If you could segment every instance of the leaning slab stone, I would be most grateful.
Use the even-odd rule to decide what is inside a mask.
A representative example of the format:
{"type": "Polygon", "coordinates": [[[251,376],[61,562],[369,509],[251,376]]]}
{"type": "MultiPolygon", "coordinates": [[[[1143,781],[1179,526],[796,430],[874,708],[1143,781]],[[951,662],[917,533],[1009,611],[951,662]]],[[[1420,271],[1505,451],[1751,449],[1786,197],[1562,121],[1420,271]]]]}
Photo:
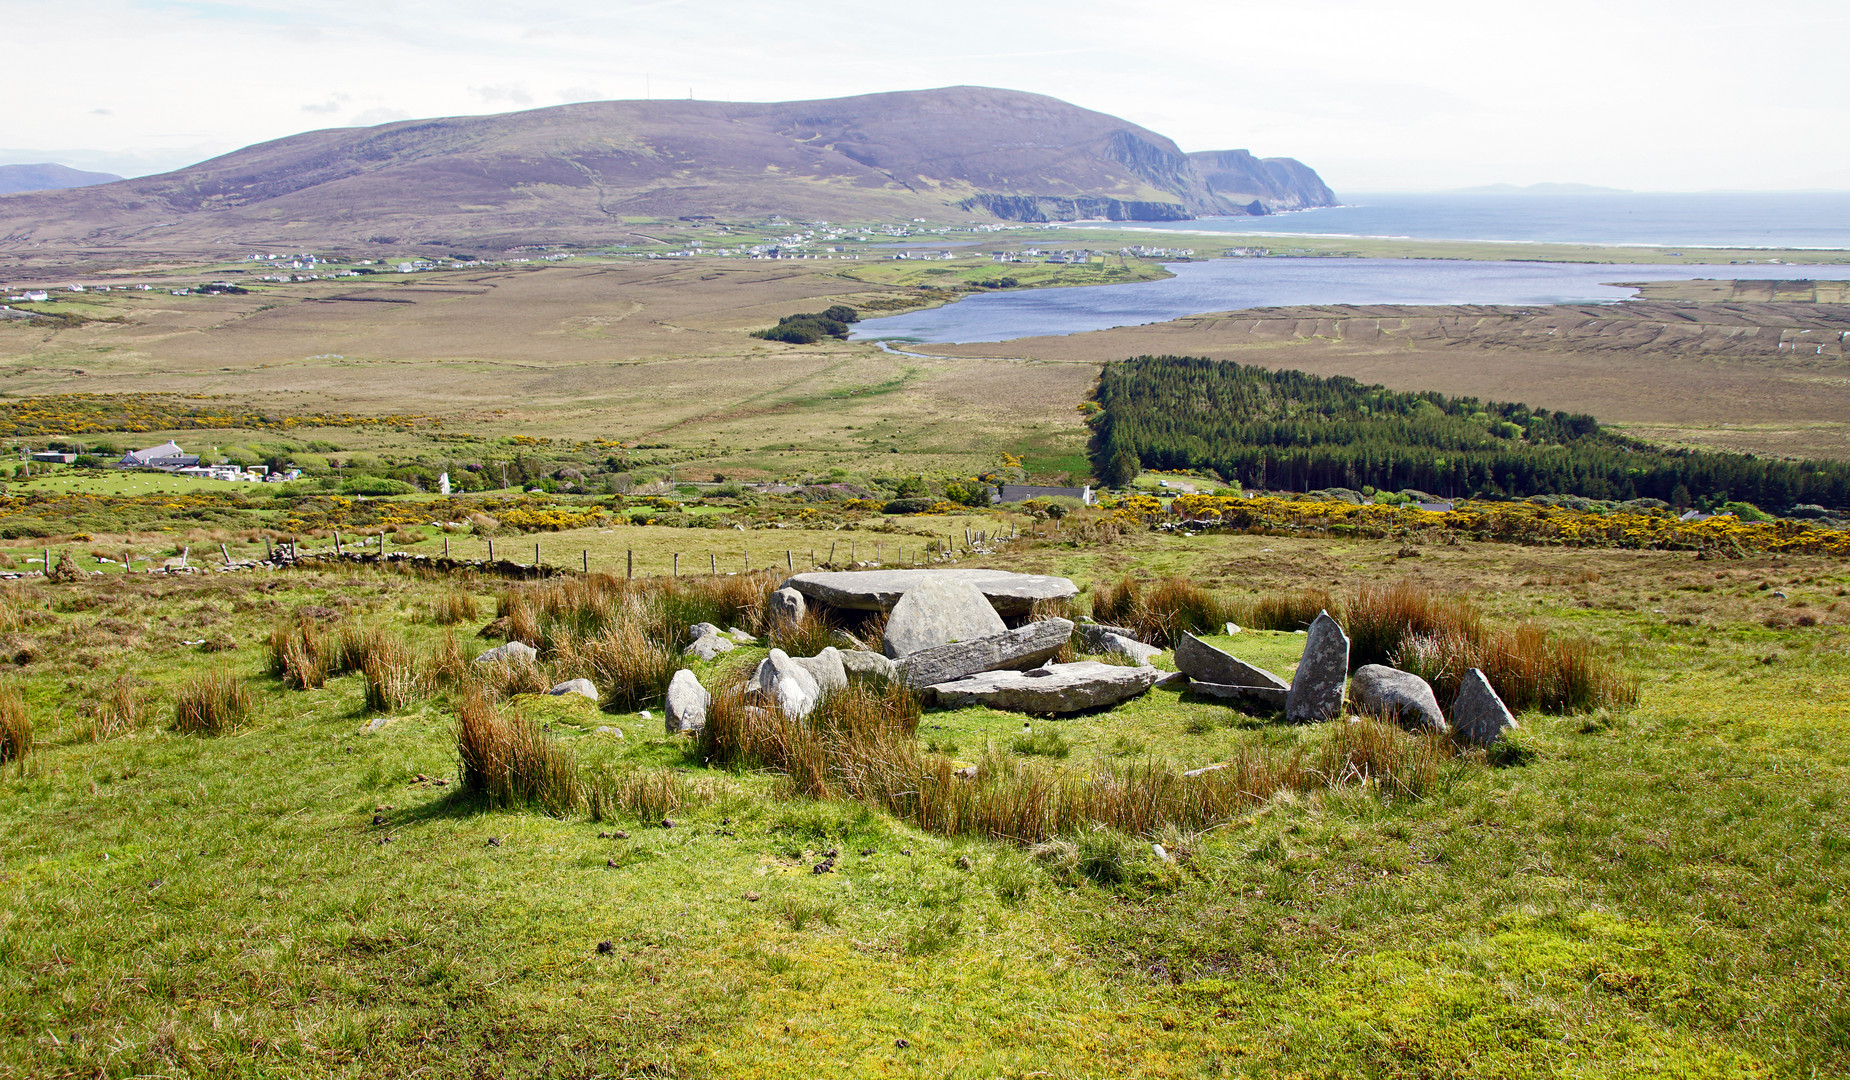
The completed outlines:
{"type": "Polygon", "coordinates": [[[975,640],[952,643],[914,653],[903,658],[896,665],[898,677],[915,689],[988,671],[1030,668],[1052,657],[1072,637],[1073,623],[1064,619],[1055,618],[1030,623],[1018,628],[975,640]]]}
{"type": "Polygon", "coordinates": [[[894,606],[886,624],[883,639],[883,652],[896,660],[917,652],[955,642],[969,641],[1002,633],[1008,628],[990,603],[974,585],[963,581],[934,579],[922,582],[907,591],[894,606]]]}
{"type": "Polygon", "coordinates": [[[1111,665],[1088,660],[1069,664],[1050,664],[1024,672],[992,671],[926,687],[926,697],[947,708],[980,703],[992,708],[1036,714],[1066,714],[1112,705],[1146,692],[1159,674],[1154,668],[1111,665]]]}
{"type": "Polygon", "coordinates": [[[1286,707],[1287,720],[1300,723],[1333,720],[1342,714],[1350,644],[1347,634],[1327,612],[1321,612],[1309,627],[1303,656],[1293,678],[1286,707]]]}
{"type": "Polygon", "coordinates": [[[1240,660],[1228,653],[1204,642],[1190,633],[1184,632],[1174,649],[1174,661],[1177,668],[1194,680],[1223,685],[1272,688],[1281,691],[1289,688],[1289,684],[1274,674],[1240,660]]]}
{"type": "Polygon", "coordinates": [[[537,649],[518,641],[512,641],[479,654],[474,660],[475,663],[501,663],[532,662],[537,659],[537,649]]]}
{"type": "Polygon", "coordinates": [[[679,669],[671,679],[665,695],[665,728],[667,734],[697,731],[703,729],[711,702],[710,693],[702,686],[693,672],[687,669],[679,669]]]}
{"type": "Polygon", "coordinates": [[[1172,672],[1161,672],[1153,685],[1160,688],[1182,690],[1186,690],[1191,681],[1185,673],[1178,671],[1172,672]]]}
{"type": "Polygon", "coordinates": [[[1185,688],[1187,692],[1216,698],[1249,701],[1275,708],[1284,708],[1287,704],[1290,688],[1247,686],[1207,682],[1190,679],[1185,688]]]}
{"type": "Polygon", "coordinates": [[[1035,601],[1066,599],[1077,595],[1077,588],[1069,578],[1022,574],[986,569],[885,569],[865,571],[822,571],[797,574],[782,584],[803,593],[808,599],[836,607],[864,610],[890,610],[906,592],[927,580],[959,580],[975,585],[990,601],[996,612],[1006,616],[1024,616],[1030,614],[1035,601]]]}
{"type": "Polygon", "coordinates": [[[595,686],[589,679],[577,678],[556,685],[549,690],[548,694],[554,696],[576,695],[587,698],[595,704],[599,699],[598,691],[595,686]]]}
{"type": "Polygon", "coordinates": [[[1351,681],[1349,695],[1352,707],[1359,713],[1393,719],[1403,726],[1421,728],[1442,734],[1449,729],[1431,687],[1421,676],[1387,666],[1370,664],[1358,668],[1351,681]]]}
{"type": "Polygon", "coordinates": [[[808,671],[815,680],[820,694],[846,688],[848,680],[841,652],[830,645],[813,657],[792,657],[792,662],[808,671]]]}
{"type": "Polygon", "coordinates": [[[760,664],[754,678],[762,692],[770,697],[787,716],[800,719],[813,709],[820,696],[820,688],[810,672],[793,661],[783,650],[774,648],[760,664]]]}
{"type": "Polygon", "coordinates": [[[1121,654],[1140,664],[1148,664],[1164,650],[1140,641],[1127,629],[1099,624],[1077,624],[1075,634],[1086,652],[1097,654],[1121,654]]]}
{"type": "Polygon", "coordinates": [[[1499,738],[1504,731],[1518,726],[1513,716],[1480,669],[1472,668],[1465,674],[1452,709],[1451,724],[1455,737],[1462,742],[1478,746],[1489,746],[1499,738]]]}
{"type": "Polygon", "coordinates": [[[897,668],[895,662],[880,653],[858,650],[840,652],[841,662],[849,677],[855,677],[891,680],[897,677],[897,668]]]}
{"type": "Polygon", "coordinates": [[[794,626],[801,623],[807,612],[807,603],[803,594],[796,589],[785,586],[774,591],[768,599],[768,612],[773,626],[794,626]]]}

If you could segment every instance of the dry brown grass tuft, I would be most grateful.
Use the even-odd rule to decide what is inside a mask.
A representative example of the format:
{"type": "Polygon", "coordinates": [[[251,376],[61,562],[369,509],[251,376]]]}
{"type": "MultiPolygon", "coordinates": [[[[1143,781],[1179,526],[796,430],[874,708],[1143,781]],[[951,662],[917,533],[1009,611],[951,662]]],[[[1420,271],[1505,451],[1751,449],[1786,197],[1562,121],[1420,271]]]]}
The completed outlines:
{"type": "Polygon", "coordinates": [[[534,805],[557,817],[574,810],[581,801],[581,786],[575,761],[566,749],[519,712],[500,714],[482,693],[470,691],[458,706],[456,731],[462,790],[493,806],[534,805]]]}
{"type": "Polygon", "coordinates": [[[1330,593],[1323,588],[1309,587],[1293,593],[1277,593],[1237,606],[1231,620],[1252,629],[1291,631],[1307,629],[1320,612],[1328,611],[1334,616],[1341,610],[1330,593]]]}
{"type": "MultiPolygon", "coordinates": [[[[791,656],[814,656],[824,648],[837,643],[834,637],[835,627],[812,607],[805,609],[802,618],[795,622],[779,621],[769,629],[767,639],[770,646],[782,649],[791,656]]],[[[866,642],[870,648],[879,648],[879,638],[866,642]]]]}
{"type": "Polygon", "coordinates": [[[33,740],[33,724],[22,697],[15,687],[0,687],[0,764],[21,760],[31,752],[33,740]]]}
{"type": "Polygon", "coordinates": [[[1404,580],[1389,585],[1361,584],[1352,593],[1342,610],[1343,627],[1351,639],[1350,670],[1366,664],[1389,664],[1405,638],[1414,635],[1436,635],[1478,640],[1484,636],[1483,616],[1463,595],[1437,593],[1412,581],[1404,580]]]}
{"type": "Polygon", "coordinates": [[[99,742],[132,733],[141,727],[149,711],[137,691],[138,681],[124,672],[113,681],[106,696],[90,707],[90,738],[92,742],[99,742]]]}
{"type": "Polygon", "coordinates": [[[219,735],[241,728],[249,721],[254,710],[254,699],[243,680],[227,672],[212,672],[198,676],[181,685],[176,695],[174,730],[188,734],[219,735]]]}
{"type": "Polygon", "coordinates": [[[1469,635],[1459,629],[1407,636],[1391,658],[1394,665],[1428,680],[1442,705],[1453,701],[1466,671],[1474,667],[1483,670],[1493,688],[1511,710],[1537,709],[1561,714],[1624,706],[1637,702],[1638,686],[1601,655],[1589,639],[1555,639],[1538,627],[1527,625],[1469,635]]]}
{"type": "Polygon", "coordinates": [[[395,636],[381,634],[372,642],[363,659],[361,670],[365,685],[365,708],[377,712],[400,711],[415,703],[422,695],[424,685],[412,650],[402,639],[395,636]]]}
{"type": "Polygon", "coordinates": [[[1130,629],[1141,641],[1171,647],[1182,633],[1218,632],[1226,621],[1236,618],[1236,606],[1185,579],[1169,577],[1147,588],[1132,577],[1125,576],[1115,585],[1108,583],[1095,586],[1092,601],[1092,617],[1102,623],[1130,629]]]}
{"type": "Polygon", "coordinates": [[[338,647],[314,619],[298,613],[271,630],[266,643],[268,670],[289,688],[304,690],[321,688],[330,676],[330,651],[338,647]]]}
{"type": "Polygon", "coordinates": [[[434,649],[429,660],[425,678],[432,687],[458,688],[465,684],[470,676],[470,659],[464,651],[453,630],[446,630],[443,638],[434,649]]]}
{"type": "Polygon", "coordinates": [[[688,777],[670,768],[648,770],[602,771],[583,782],[587,811],[594,822],[620,816],[655,821],[701,806],[711,805],[724,794],[721,783],[714,777],[688,777]]]}
{"type": "Polygon", "coordinates": [[[478,607],[474,598],[467,592],[461,589],[450,589],[431,602],[431,619],[438,626],[451,626],[474,621],[478,616],[478,607]]]}
{"type": "Polygon", "coordinates": [[[624,709],[641,707],[661,697],[674,673],[681,665],[679,651],[666,648],[634,622],[618,621],[594,637],[586,638],[563,636],[555,639],[555,656],[560,671],[567,677],[586,677],[596,685],[603,701],[624,709]]]}

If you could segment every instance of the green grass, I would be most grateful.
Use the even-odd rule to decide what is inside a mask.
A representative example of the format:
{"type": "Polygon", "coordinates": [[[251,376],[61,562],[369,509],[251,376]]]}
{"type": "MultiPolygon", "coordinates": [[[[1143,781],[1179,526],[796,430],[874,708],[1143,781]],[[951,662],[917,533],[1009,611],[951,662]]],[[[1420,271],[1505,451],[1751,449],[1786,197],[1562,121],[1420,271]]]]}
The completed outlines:
{"type": "MultiPolygon", "coordinates": [[[[1453,764],[1427,798],[1385,801],[1365,789],[1277,799],[1220,828],[1142,838],[1097,833],[1043,849],[934,837],[858,805],[784,798],[778,777],[704,769],[653,720],[569,700],[524,700],[527,714],[595,776],[637,779],[604,817],[484,808],[459,793],[451,708],[437,696],[372,720],[360,675],[338,676],[320,691],[287,691],[265,674],[260,639],[283,610],[309,603],[401,633],[422,654],[444,633],[425,614],[452,583],[365,572],[89,582],[49,588],[22,629],[41,649],[9,675],[36,721],[33,752],[0,782],[0,1075],[358,1075],[973,1076],[1442,1076],[1829,1075],[1850,1068],[1843,1009],[1850,658],[1843,618],[1779,630],[1766,623],[1793,602],[1827,613],[1850,576],[1830,560],[1780,557],[1703,564],[1677,553],[1557,551],[1469,543],[1424,553],[1411,568],[1434,582],[1478,581],[1489,617],[1594,634],[1646,681],[1642,705],[1620,714],[1521,717],[1526,765],[1453,764]],[[249,725],[208,740],[166,731],[170,704],[132,734],[92,743],[84,707],[130,670],[148,700],[165,701],[192,674],[220,668],[249,679],[256,705],[249,725]],[[208,657],[181,642],[220,632],[239,648],[208,657]],[[653,783],[683,794],[664,829],[653,783]]],[[[1137,534],[1100,548],[1027,547],[1008,565],[1108,581],[1135,567],[1189,574],[1234,596],[1311,581],[1333,589],[1409,570],[1394,541],[1349,543],[1240,536],[1179,539],[1137,534]]],[[[1255,745],[1286,754],[1325,733],[1158,690],[1115,711],[1032,723],[1032,739],[1069,748],[1038,763],[1083,770],[1097,757],[1204,765],[1255,745]]],[[[965,708],[925,714],[918,736],[970,761],[1023,737],[1021,716],[965,708]]],[[[1298,656],[1301,635],[1252,631],[1210,641],[1283,675],[1298,656]]],[[[745,647],[697,669],[710,684],[764,655],[745,647]]],[[[487,618],[494,584],[465,584],[487,618]]]]}

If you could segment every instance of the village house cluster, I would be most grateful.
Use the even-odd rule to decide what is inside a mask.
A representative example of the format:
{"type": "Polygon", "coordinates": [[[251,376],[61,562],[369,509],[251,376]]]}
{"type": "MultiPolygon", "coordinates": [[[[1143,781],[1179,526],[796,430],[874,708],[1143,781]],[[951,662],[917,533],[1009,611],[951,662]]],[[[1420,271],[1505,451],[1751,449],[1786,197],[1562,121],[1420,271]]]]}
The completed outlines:
{"type": "Polygon", "coordinates": [[[176,475],[233,482],[255,482],[278,483],[299,479],[302,471],[292,468],[275,472],[261,467],[248,469],[234,464],[205,465],[197,454],[187,454],[175,441],[169,441],[154,447],[125,453],[117,467],[159,470],[176,475]]]}

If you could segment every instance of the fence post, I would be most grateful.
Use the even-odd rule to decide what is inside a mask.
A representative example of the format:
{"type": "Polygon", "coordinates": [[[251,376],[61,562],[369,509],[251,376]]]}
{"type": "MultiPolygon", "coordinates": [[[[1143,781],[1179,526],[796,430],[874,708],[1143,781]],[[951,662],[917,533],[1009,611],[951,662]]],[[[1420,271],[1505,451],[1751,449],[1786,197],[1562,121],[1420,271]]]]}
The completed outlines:
{"type": "Polygon", "coordinates": [[[678,578],[678,566],[679,554],[677,551],[673,556],[672,576],[678,578]]]}
{"type": "Polygon", "coordinates": [[[221,542],[221,552],[226,566],[230,566],[232,561],[229,556],[227,545],[223,542],[221,542]]]}
{"type": "Polygon", "coordinates": [[[633,579],[633,549],[626,549],[626,579],[633,579]]]}
{"type": "Polygon", "coordinates": [[[446,560],[450,557],[449,544],[449,540],[446,535],[443,540],[443,556],[446,560]]]}
{"type": "Polygon", "coordinates": [[[716,553],[710,552],[710,575],[715,576],[717,575],[716,564],[716,553]]]}
{"type": "Polygon", "coordinates": [[[794,571],[793,557],[791,552],[788,548],[786,552],[787,571],[794,571]]]}
{"type": "Polygon", "coordinates": [[[540,544],[536,540],[535,544],[534,557],[534,566],[538,568],[541,564],[540,549],[540,544]]]}
{"type": "Polygon", "coordinates": [[[488,560],[492,563],[495,559],[493,542],[492,538],[487,539],[488,555],[488,560]]]}
{"type": "Polygon", "coordinates": [[[334,530],[334,543],[337,556],[343,554],[342,542],[338,530],[334,530]]]}
{"type": "Polygon", "coordinates": [[[829,553],[828,565],[834,566],[836,546],[837,541],[832,541],[829,553]]]}
{"type": "Polygon", "coordinates": [[[588,574],[588,549],[581,549],[582,564],[583,571],[588,574]]]}

